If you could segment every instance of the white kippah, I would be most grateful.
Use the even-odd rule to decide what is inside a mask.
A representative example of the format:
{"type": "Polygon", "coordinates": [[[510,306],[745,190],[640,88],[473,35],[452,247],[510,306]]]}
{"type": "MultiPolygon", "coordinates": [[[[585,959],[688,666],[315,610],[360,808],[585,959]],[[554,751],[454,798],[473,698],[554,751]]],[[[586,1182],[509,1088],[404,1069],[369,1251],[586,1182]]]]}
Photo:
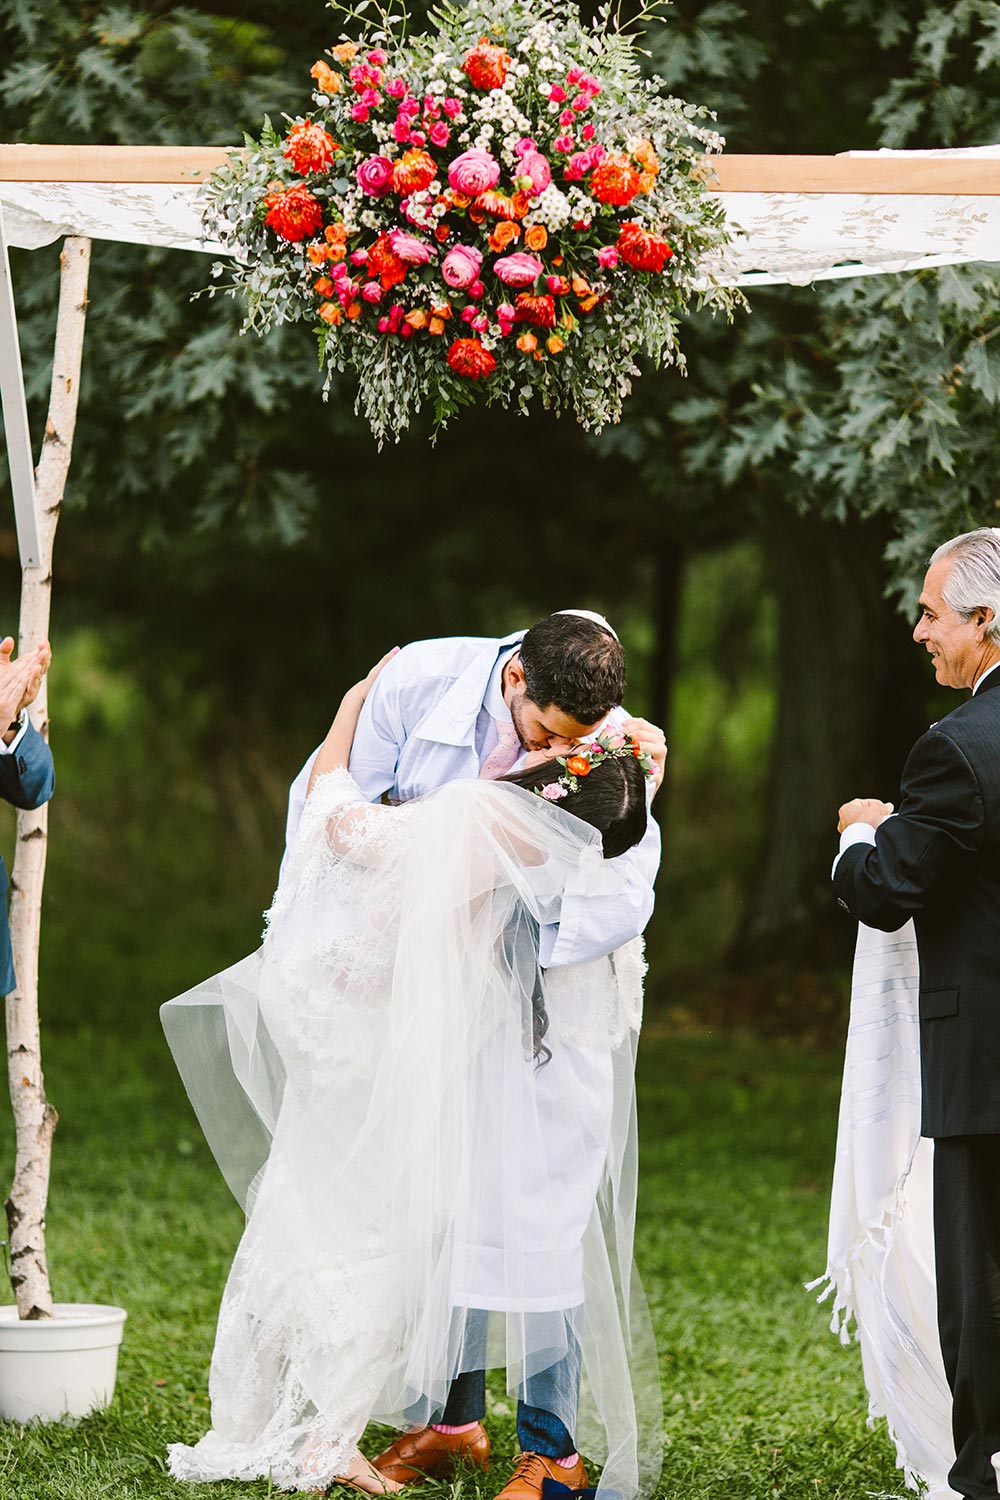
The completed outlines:
{"type": "Polygon", "coordinates": [[[574,615],[596,623],[605,629],[617,640],[619,639],[616,632],[605,617],[596,612],[584,609],[567,609],[554,612],[559,615],[574,615]]]}

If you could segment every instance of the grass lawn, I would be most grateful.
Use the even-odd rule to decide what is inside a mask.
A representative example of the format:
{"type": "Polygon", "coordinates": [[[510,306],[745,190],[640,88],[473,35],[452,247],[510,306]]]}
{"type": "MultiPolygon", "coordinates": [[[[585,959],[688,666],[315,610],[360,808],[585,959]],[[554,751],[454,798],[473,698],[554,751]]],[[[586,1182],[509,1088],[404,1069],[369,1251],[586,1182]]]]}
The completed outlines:
{"type": "MultiPolygon", "coordinates": [[[[666,1451],[661,1494],[675,1500],[740,1500],[745,1497],[827,1500],[900,1493],[902,1486],[884,1430],[868,1431],[857,1349],[841,1349],[802,1282],[821,1273],[841,1059],[795,1047],[724,1035],[674,1036],[653,1021],[642,1041],[640,1074],[643,1171],[637,1253],[657,1325],[664,1390],[666,1451]]],[[[149,1011],[119,1028],[58,1024],[45,1036],[48,1093],[60,1110],[50,1208],[50,1256],[57,1299],[116,1302],[129,1309],[117,1394],[111,1409],[80,1424],[28,1429],[0,1425],[0,1496],[5,1500],[142,1500],[192,1494],[164,1472],[166,1442],[196,1439],[208,1424],[206,1381],[217,1303],[242,1220],[206,1151],[149,1011]]],[[[496,1463],[487,1481],[462,1480],[468,1500],[491,1496],[505,1480],[513,1447],[512,1413],[506,1400],[496,1398],[491,1418],[496,1463]]],[[[204,1491],[213,1496],[266,1496],[270,1486],[230,1483],[204,1491]]],[[[3,1160],[9,1159],[10,1126],[0,1128],[3,1160]]],[[[442,1500],[445,1486],[425,1488],[426,1500],[442,1500]]]]}

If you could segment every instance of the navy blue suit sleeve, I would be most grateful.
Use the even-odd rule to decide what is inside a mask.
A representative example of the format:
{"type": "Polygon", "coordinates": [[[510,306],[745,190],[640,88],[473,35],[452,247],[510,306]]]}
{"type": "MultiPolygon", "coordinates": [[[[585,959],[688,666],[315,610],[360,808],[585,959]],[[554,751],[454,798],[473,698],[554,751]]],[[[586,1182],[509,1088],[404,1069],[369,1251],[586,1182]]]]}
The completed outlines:
{"type": "Polygon", "coordinates": [[[943,880],[955,877],[983,843],[986,833],[984,804],[976,775],[966,756],[948,733],[936,725],[915,744],[904,769],[899,813],[878,826],[875,845],[852,844],[841,857],[833,877],[834,891],[855,917],[868,926],[885,931],[895,931],[925,906],[930,895],[943,880]]]}
{"type": "Polygon", "coordinates": [[[49,747],[41,734],[30,724],[14,753],[0,757],[0,797],[21,809],[33,809],[41,806],[51,798],[55,784],[53,760],[49,747]]]}

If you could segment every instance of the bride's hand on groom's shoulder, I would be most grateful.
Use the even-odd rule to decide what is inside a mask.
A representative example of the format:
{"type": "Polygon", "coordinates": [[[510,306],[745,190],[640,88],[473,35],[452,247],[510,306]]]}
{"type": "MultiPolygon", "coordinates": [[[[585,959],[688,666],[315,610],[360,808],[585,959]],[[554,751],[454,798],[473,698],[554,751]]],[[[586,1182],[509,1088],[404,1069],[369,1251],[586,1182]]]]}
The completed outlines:
{"type": "Polygon", "coordinates": [[[643,751],[653,759],[655,766],[655,787],[657,791],[663,781],[667,751],[664,733],[661,728],[642,718],[629,718],[620,725],[621,730],[637,741],[643,751]]]}
{"type": "Polygon", "coordinates": [[[839,810],[837,833],[843,833],[845,828],[853,824],[866,823],[877,829],[883,821],[894,812],[893,804],[870,798],[856,798],[842,805],[839,810]]]}
{"type": "Polygon", "coordinates": [[[363,679],[358,682],[351,691],[358,694],[363,701],[368,695],[375,682],[385,667],[400,651],[400,647],[394,646],[391,650],[384,654],[363,679]]]}

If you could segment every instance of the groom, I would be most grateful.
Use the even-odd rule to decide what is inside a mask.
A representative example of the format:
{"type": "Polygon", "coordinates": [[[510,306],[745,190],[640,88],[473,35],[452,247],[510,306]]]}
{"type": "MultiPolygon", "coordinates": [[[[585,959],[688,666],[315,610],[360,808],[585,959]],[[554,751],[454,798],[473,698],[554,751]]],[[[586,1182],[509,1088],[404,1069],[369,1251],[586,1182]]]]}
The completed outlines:
{"type": "MultiPolygon", "coordinates": [[[[661,730],[641,719],[629,719],[619,706],[625,688],[625,656],[609,622],[586,611],[562,611],[503,639],[453,638],[418,642],[403,648],[382,671],[364,705],[350,761],[351,774],[371,801],[386,793],[404,802],[455,780],[494,777],[519,769],[527,755],[557,757],[610,722],[629,732],[656,761],[655,787],[662,779],[666,750],[661,730]]],[[[567,887],[559,923],[540,931],[540,961],[544,968],[581,963],[606,955],[639,935],[649,921],[660,854],[659,829],[651,817],[644,838],[633,850],[605,863],[617,879],[617,891],[597,896],[567,887]]],[[[568,1355],[531,1379],[518,1404],[517,1428],[522,1457],[501,1495],[504,1500],[536,1500],[546,1477],[575,1488],[588,1481],[572,1434],[550,1408],[574,1408],[580,1378],[577,1342],[567,1327],[568,1355]]],[[[485,1372],[479,1368],[459,1374],[436,1424],[403,1434],[373,1462],[386,1479],[412,1485],[449,1476],[460,1460],[487,1468],[491,1444],[481,1421],[485,1414],[485,1372]]],[[[287,835],[290,844],[302,812],[312,757],[291,787],[287,835]]],[[[467,1348],[485,1340],[485,1315],[469,1310],[465,1327],[467,1348]]]]}
{"type": "Polygon", "coordinates": [[[939,1334],[950,1391],[956,1459],[948,1481],[967,1500],[998,1495],[992,1457],[1000,1457],[1000,670],[1000,528],[983,528],[954,538],[935,551],[925,578],[914,639],[930,652],[939,684],[972,691],[972,696],[918,739],[904,767],[899,811],[874,799],[856,799],[840,808],[841,851],[834,869],[834,887],[841,904],[868,926],[892,932],[914,918],[920,961],[919,1005],[923,1135],[934,1139],[934,1225],[939,1334]]]}

